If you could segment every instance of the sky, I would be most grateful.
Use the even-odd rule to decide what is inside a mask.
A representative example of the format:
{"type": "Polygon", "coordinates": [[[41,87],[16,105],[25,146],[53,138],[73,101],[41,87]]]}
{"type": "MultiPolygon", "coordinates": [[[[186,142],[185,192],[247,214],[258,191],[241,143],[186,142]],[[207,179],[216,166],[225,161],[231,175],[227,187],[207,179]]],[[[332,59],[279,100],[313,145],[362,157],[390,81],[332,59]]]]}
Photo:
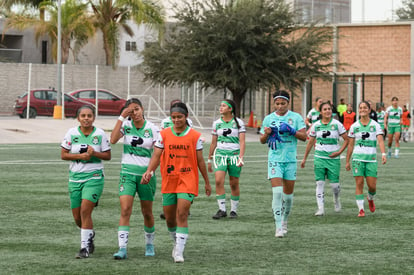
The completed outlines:
{"type": "Polygon", "coordinates": [[[395,20],[398,18],[395,14],[395,10],[402,7],[402,0],[352,0],[352,22],[358,23],[356,22],[381,21],[390,21],[395,20]]]}

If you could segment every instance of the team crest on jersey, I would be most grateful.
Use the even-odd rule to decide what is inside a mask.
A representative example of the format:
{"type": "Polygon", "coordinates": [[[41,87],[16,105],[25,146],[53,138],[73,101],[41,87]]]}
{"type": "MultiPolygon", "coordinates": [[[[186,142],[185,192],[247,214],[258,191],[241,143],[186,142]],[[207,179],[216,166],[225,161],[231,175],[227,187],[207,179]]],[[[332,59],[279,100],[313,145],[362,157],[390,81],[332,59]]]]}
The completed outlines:
{"type": "Polygon", "coordinates": [[[145,130],[144,135],[143,134],[144,138],[149,138],[150,137],[150,133],[149,130],[145,130]]]}
{"type": "Polygon", "coordinates": [[[99,138],[96,136],[94,136],[92,142],[94,145],[100,144],[99,143],[99,138]]]}
{"type": "Polygon", "coordinates": [[[335,125],[331,125],[331,130],[335,130],[335,125]]]}
{"type": "Polygon", "coordinates": [[[236,128],[236,123],[234,121],[232,124],[232,128],[236,128]]]}
{"type": "Polygon", "coordinates": [[[374,126],[370,126],[369,130],[370,132],[374,132],[375,131],[375,127],[374,126]]]}
{"type": "Polygon", "coordinates": [[[288,123],[289,125],[293,125],[293,120],[290,118],[289,117],[288,123]]]}

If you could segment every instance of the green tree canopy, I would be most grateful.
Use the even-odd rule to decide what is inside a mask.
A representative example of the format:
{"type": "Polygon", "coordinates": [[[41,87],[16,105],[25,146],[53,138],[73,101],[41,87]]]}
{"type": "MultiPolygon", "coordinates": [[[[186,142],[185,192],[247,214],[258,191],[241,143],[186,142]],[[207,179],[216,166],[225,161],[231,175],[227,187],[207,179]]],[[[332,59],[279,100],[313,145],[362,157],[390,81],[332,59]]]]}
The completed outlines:
{"type": "Polygon", "coordinates": [[[409,19],[414,19],[414,0],[404,0],[403,3],[403,7],[398,9],[397,8],[396,14],[399,18],[400,19],[404,20],[409,19]]]}
{"type": "Polygon", "coordinates": [[[332,29],[314,26],[300,26],[295,23],[295,15],[288,6],[281,0],[232,0],[226,5],[222,5],[219,0],[207,0],[201,3],[186,2],[184,8],[179,9],[175,17],[178,21],[173,31],[163,43],[154,46],[145,50],[143,68],[147,80],[169,86],[199,82],[203,88],[229,89],[240,111],[240,103],[247,91],[252,90],[279,88],[283,86],[292,90],[302,85],[305,79],[312,77],[318,77],[325,78],[329,76],[329,71],[332,67],[332,29]]]}
{"type": "Polygon", "coordinates": [[[157,6],[154,2],[143,0],[88,0],[91,6],[95,15],[94,20],[94,26],[102,31],[104,48],[106,59],[106,65],[116,66],[116,61],[119,56],[119,43],[121,30],[122,30],[131,36],[134,34],[132,29],[128,24],[128,20],[133,20],[136,24],[147,23],[149,26],[156,27],[163,25],[163,19],[161,7],[157,6]]]}
{"type": "MultiPolygon", "coordinates": [[[[87,12],[87,4],[83,3],[79,0],[66,0],[64,4],[61,5],[61,30],[62,64],[66,64],[71,50],[75,56],[82,46],[86,44],[89,38],[93,36],[95,32],[92,22],[87,12]]],[[[29,28],[34,28],[36,42],[44,35],[48,35],[51,40],[52,55],[55,61],[57,60],[57,38],[58,32],[57,28],[58,14],[58,8],[56,2],[50,1],[43,1],[40,7],[45,9],[50,15],[50,21],[45,21],[30,14],[12,14],[7,20],[5,25],[4,34],[8,28],[15,28],[21,30],[29,28]]]]}

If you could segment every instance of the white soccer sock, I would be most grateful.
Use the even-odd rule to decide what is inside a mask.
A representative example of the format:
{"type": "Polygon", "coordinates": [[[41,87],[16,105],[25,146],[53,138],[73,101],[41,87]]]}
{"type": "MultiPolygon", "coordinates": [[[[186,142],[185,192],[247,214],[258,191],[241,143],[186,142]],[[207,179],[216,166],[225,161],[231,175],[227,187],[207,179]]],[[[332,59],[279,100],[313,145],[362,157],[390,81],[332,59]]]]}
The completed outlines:
{"type": "Polygon", "coordinates": [[[93,235],[93,229],[81,229],[81,248],[87,248],[88,246],[88,242],[89,238],[93,235]]]}
{"type": "Polygon", "coordinates": [[[239,203],[239,200],[231,200],[231,211],[236,212],[237,212],[238,207],[239,203]]]}
{"type": "Polygon", "coordinates": [[[153,244],[153,243],[155,236],[155,232],[149,233],[148,233],[144,231],[145,241],[146,244],[153,244]]]}
{"type": "Polygon", "coordinates": [[[184,251],[187,239],[188,239],[188,234],[181,233],[177,233],[176,244],[175,249],[176,255],[182,255],[184,251]]]}
{"type": "Polygon", "coordinates": [[[316,181],[316,198],[318,209],[324,209],[324,189],[325,181],[316,181]]]}
{"type": "Polygon", "coordinates": [[[276,227],[277,228],[281,228],[282,218],[282,198],[283,188],[282,186],[278,186],[276,187],[272,187],[273,198],[272,203],[272,208],[274,216],[276,227]]]}
{"type": "Polygon", "coordinates": [[[364,200],[356,200],[357,205],[360,212],[361,209],[364,210],[364,200]]]}
{"type": "Polygon", "coordinates": [[[395,156],[398,156],[399,154],[399,150],[400,152],[399,148],[396,148],[395,151],[395,156]]]}
{"type": "Polygon", "coordinates": [[[129,231],[118,231],[118,240],[119,248],[127,248],[128,241],[129,231]]]}
{"type": "Polygon", "coordinates": [[[225,212],[226,212],[226,200],[224,199],[217,199],[218,205],[220,210],[221,210],[225,212]]]}
{"type": "Polygon", "coordinates": [[[330,184],[334,195],[335,200],[338,200],[340,192],[340,184],[338,183],[332,183],[330,184]]]}

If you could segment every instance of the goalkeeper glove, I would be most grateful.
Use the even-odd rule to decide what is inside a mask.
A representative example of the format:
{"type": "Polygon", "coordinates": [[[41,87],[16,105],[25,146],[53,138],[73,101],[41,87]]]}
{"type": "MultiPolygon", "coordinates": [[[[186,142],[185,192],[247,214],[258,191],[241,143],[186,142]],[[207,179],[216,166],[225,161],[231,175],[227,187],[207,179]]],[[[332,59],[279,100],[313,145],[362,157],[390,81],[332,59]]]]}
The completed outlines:
{"type": "Polygon", "coordinates": [[[281,122],[280,126],[279,127],[279,131],[283,133],[288,133],[293,136],[296,134],[296,130],[293,128],[288,124],[284,122],[281,122]]]}
{"type": "Polygon", "coordinates": [[[277,141],[282,142],[282,140],[279,135],[277,127],[269,127],[273,130],[272,131],[268,138],[266,142],[267,142],[269,148],[273,150],[276,150],[277,148],[276,144],[277,141]]]}

